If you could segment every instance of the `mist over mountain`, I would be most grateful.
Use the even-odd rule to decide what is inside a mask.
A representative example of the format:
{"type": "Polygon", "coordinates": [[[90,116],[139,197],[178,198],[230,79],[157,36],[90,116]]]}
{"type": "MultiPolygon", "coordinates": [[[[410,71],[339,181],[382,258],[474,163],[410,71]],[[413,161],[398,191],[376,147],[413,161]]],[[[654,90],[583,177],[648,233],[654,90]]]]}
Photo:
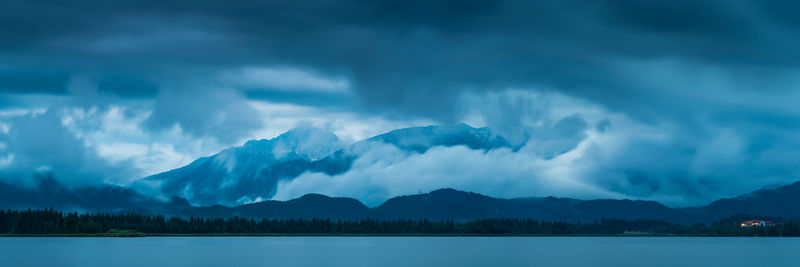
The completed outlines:
{"type": "Polygon", "coordinates": [[[160,200],[140,193],[133,189],[114,185],[105,184],[70,188],[61,184],[50,175],[37,175],[33,187],[15,184],[0,182],[0,209],[25,209],[32,208],[39,209],[52,208],[69,211],[92,212],[166,212],[168,208],[189,205],[185,201],[175,198],[167,200],[160,200]]]}
{"type": "MultiPolygon", "coordinates": [[[[533,197],[501,197],[451,189],[447,185],[459,185],[459,179],[470,182],[471,177],[497,179],[509,170],[516,170],[519,158],[545,162],[557,162],[578,145],[566,143],[513,145],[488,128],[477,128],[464,124],[397,129],[346,145],[334,134],[320,128],[305,126],[292,129],[271,139],[252,140],[207,157],[202,157],[183,167],[143,178],[128,187],[110,184],[93,184],[78,186],[64,186],[51,174],[44,172],[36,175],[33,185],[0,182],[0,208],[53,208],[86,212],[141,213],[180,216],[272,218],[279,219],[304,218],[324,218],[340,220],[373,219],[416,219],[465,221],[490,218],[520,218],[551,221],[585,222],[603,219],[651,219],[679,223],[711,222],[728,216],[744,214],[777,217],[800,217],[800,209],[791,204],[800,201],[800,183],[759,190],[736,197],[716,200],[707,205],[679,208],[672,208],[655,201],[630,200],[626,197],[603,198],[533,197]],[[401,191],[381,192],[380,190],[402,188],[399,183],[430,186],[429,193],[401,191]],[[421,180],[415,176],[397,174],[428,172],[434,180],[421,180]],[[487,172],[478,172],[474,176],[445,175],[472,172],[484,168],[487,172]],[[510,161],[509,165],[489,166],[496,160],[510,161]],[[333,192],[347,197],[329,197],[323,192],[333,192]],[[342,191],[340,185],[356,185],[342,191]],[[549,147],[546,154],[540,154],[542,147],[549,147]],[[449,160],[440,155],[456,155],[449,160]],[[379,172],[366,172],[373,167],[379,172]],[[310,181],[312,186],[300,186],[310,181]],[[477,161],[468,160],[475,155],[477,161]]],[[[511,185],[526,185],[519,182],[536,173],[522,172],[511,185]]],[[[483,190],[497,188],[495,184],[488,184],[483,190]]],[[[501,192],[514,192],[512,188],[503,188],[501,192]]],[[[528,193],[530,188],[520,188],[528,193]]]]}
{"type": "Polygon", "coordinates": [[[246,142],[243,146],[226,149],[214,155],[198,159],[186,166],[177,169],[143,178],[135,183],[134,187],[146,192],[152,192],[166,196],[178,196],[189,200],[192,204],[206,206],[218,204],[225,205],[236,205],[269,199],[275,195],[279,182],[295,178],[306,172],[322,173],[336,179],[335,175],[347,172],[355,160],[361,155],[370,153],[377,146],[390,145],[410,153],[424,153],[432,147],[464,146],[470,149],[486,151],[498,148],[511,148],[510,144],[501,137],[490,132],[488,128],[474,128],[465,124],[458,125],[417,127],[396,130],[360,141],[345,147],[335,135],[322,129],[308,126],[293,129],[272,139],[253,140],[246,142]]]}
{"type": "Polygon", "coordinates": [[[147,191],[155,190],[166,196],[178,196],[183,197],[198,205],[229,204],[239,204],[268,198],[274,194],[274,185],[279,179],[296,176],[309,169],[309,163],[327,156],[343,147],[337,136],[318,128],[308,126],[293,129],[272,139],[251,140],[239,147],[228,148],[212,156],[200,158],[186,166],[177,169],[147,177],[137,182],[134,187],[147,191]]]}

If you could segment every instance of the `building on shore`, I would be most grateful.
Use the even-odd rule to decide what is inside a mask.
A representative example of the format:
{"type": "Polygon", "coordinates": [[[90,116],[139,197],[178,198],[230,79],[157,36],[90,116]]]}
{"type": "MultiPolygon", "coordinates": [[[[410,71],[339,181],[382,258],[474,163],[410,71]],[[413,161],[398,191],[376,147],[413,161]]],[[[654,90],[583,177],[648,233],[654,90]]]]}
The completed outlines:
{"type": "Polygon", "coordinates": [[[747,220],[749,221],[745,221],[740,224],[741,227],[757,227],[762,226],[760,227],[766,226],[770,226],[774,225],[771,221],[757,220],[747,220]]]}

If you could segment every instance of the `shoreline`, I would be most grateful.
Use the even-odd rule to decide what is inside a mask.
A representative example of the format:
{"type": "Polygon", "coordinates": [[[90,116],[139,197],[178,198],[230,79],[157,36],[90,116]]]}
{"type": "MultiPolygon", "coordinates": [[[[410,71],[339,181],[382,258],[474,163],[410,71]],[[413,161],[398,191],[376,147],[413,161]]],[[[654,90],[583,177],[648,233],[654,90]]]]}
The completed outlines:
{"type": "Polygon", "coordinates": [[[286,234],[270,233],[224,234],[163,234],[157,233],[143,234],[129,234],[125,235],[101,233],[95,234],[87,233],[85,234],[0,234],[0,238],[17,237],[65,237],[63,238],[76,237],[131,238],[158,237],[702,237],[749,237],[754,238],[767,237],[790,238],[793,236],[755,236],[733,235],[680,235],[658,234],[609,234],[593,235],[589,234],[583,235],[578,234],[574,235],[561,235],[543,234],[539,235],[529,234],[499,234],[495,235],[489,234],[455,234],[451,235],[445,234],[286,234]]]}

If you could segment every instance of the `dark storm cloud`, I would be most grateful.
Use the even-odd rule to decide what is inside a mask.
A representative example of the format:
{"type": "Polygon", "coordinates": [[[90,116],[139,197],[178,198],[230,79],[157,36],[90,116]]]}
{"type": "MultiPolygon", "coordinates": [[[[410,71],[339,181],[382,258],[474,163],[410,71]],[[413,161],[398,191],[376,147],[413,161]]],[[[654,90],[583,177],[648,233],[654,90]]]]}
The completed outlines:
{"type": "Polygon", "coordinates": [[[797,18],[785,14],[780,4],[753,1],[573,1],[293,1],[210,1],[141,3],[137,1],[81,1],[66,3],[42,1],[7,1],[2,15],[3,49],[17,55],[51,55],[64,64],[77,68],[105,66],[140,68],[133,71],[204,66],[210,69],[252,64],[290,64],[346,75],[352,79],[362,103],[368,107],[398,109],[451,120],[454,96],[465,90],[499,89],[511,86],[550,86],[624,110],[641,108],[609,99],[610,95],[625,93],[636,97],[638,88],[613,71],[615,59],[648,59],[669,58],[718,64],[794,68],[798,62],[797,18]]]}
{"type": "Polygon", "coordinates": [[[67,74],[57,72],[43,71],[19,70],[4,70],[0,69],[0,84],[2,84],[3,92],[18,93],[35,93],[58,94],[66,94],[66,83],[69,77],[67,74]]]}
{"type": "Polygon", "coordinates": [[[168,129],[178,124],[184,131],[198,137],[214,137],[225,142],[233,142],[246,135],[250,131],[261,126],[262,122],[258,118],[257,112],[251,107],[241,104],[233,92],[211,90],[199,93],[193,90],[181,90],[177,89],[164,91],[156,98],[153,113],[145,123],[145,127],[158,130],[168,129]]]}
{"type": "Polygon", "coordinates": [[[115,94],[127,98],[146,98],[153,97],[158,93],[158,88],[156,84],[152,82],[140,79],[140,78],[121,75],[115,76],[108,76],[99,81],[97,85],[99,92],[115,94]]]}
{"type": "Polygon", "coordinates": [[[32,114],[15,117],[6,122],[10,125],[8,132],[0,135],[0,141],[4,145],[0,153],[5,165],[0,172],[0,179],[14,183],[33,183],[33,176],[56,174],[56,178],[64,184],[71,186],[93,184],[99,181],[120,182],[135,172],[129,162],[121,162],[117,164],[111,164],[101,157],[93,150],[86,147],[83,141],[79,139],[65,127],[56,111],[47,111],[41,114],[32,114]]]}
{"type": "Polygon", "coordinates": [[[249,99],[264,100],[277,103],[292,103],[309,106],[315,106],[320,107],[333,106],[347,104],[351,102],[351,96],[335,93],[300,92],[288,92],[276,90],[246,90],[245,94],[249,99]]]}

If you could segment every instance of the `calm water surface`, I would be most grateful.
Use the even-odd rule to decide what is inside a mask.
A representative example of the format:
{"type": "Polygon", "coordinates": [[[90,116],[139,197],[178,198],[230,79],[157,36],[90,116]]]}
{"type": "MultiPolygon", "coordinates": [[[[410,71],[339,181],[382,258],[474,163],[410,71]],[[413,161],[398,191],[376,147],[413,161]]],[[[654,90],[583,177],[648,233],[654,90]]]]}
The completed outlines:
{"type": "Polygon", "coordinates": [[[800,238],[714,238],[662,237],[157,237],[135,238],[0,238],[0,266],[638,266],[800,266],[800,238]]]}

